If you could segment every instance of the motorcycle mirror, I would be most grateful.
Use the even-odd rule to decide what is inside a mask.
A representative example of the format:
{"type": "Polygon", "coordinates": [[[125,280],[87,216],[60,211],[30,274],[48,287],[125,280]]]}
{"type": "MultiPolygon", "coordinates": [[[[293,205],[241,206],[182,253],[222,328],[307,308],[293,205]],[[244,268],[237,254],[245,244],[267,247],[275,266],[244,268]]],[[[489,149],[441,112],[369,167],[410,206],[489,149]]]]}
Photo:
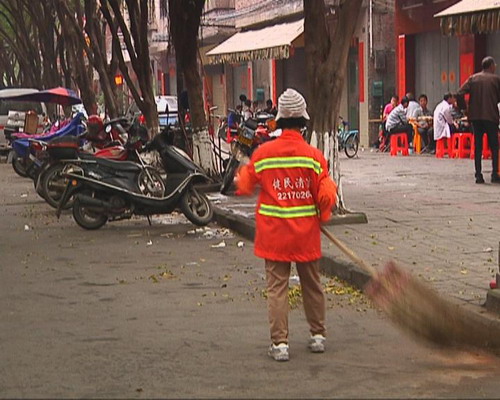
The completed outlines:
{"type": "Polygon", "coordinates": [[[241,94],[239,97],[239,99],[241,102],[245,102],[247,99],[246,95],[245,94],[241,94]]]}
{"type": "Polygon", "coordinates": [[[106,134],[107,133],[110,133],[112,129],[111,125],[107,125],[105,129],[106,134]]]}

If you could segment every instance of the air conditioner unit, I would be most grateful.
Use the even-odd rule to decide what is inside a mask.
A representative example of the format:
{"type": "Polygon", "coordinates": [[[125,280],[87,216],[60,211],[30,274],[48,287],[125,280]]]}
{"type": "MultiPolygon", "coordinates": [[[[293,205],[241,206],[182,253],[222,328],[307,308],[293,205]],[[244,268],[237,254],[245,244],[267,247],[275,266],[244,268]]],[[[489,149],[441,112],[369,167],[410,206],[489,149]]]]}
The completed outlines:
{"type": "Polygon", "coordinates": [[[386,54],[385,50],[376,50],[375,52],[374,65],[376,70],[385,70],[386,68],[386,54]]]}

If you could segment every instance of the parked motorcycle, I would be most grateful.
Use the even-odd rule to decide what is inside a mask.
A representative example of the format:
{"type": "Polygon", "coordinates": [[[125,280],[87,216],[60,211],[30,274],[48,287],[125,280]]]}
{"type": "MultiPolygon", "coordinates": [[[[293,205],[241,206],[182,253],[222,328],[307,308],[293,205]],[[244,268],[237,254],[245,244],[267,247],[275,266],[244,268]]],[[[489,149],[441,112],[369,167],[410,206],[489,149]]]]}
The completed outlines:
{"type": "MultiPolygon", "coordinates": [[[[135,140],[138,135],[138,127],[130,123],[127,118],[117,118],[104,123],[98,116],[90,116],[87,125],[87,131],[77,139],[60,136],[43,145],[43,149],[46,150],[43,159],[39,154],[33,164],[39,168],[35,183],[36,190],[52,207],[57,208],[62,194],[66,186],[66,179],[61,175],[65,164],[74,158],[74,151],[64,151],[64,148],[78,149],[76,156],[80,158],[98,157],[118,161],[128,160],[140,163],[145,167],[137,151],[143,145],[139,140],[135,140]],[[82,138],[87,142],[83,148],[86,152],[80,150],[80,143],[82,138]],[[129,142],[128,138],[134,138],[134,142],[129,142]]],[[[67,205],[68,209],[72,205],[71,201],[67,205]]]]}
{"type": "Polygon", "coordinates": [[[83,159],[68,163],[64,170],[64,176],[69,180],[60,202],[57,212],[58,216],[70,198],[74,196],[73,216],[77,224],[85,229],[98,229],[110,221],[126,219],[136,215],[166,214],[179,208],[190,221],[197,225],[207,225],[213,218],[213,207],[208,198],[196,188],[196,184],[210,180],[202,170],[195,164],[184,151],[172,145],[173,138],[168,127],[144,147],[145,151],[156,150],[159,154],[166,177],[164,183],[167,191],[160,196],[156,186],[141,188],[140,182],[141,166],[132,162],[118,162],[96,158],[89,160],[83,159]]]}
{"type": "Polygon", "coordinates": [[[28,169],[30,168],[33,160],[30,154],[30,141],[41,141],[46,142],[61,136],[75,136],[79,135],[84,131],[84,127],[82,123],[83,114],[79,113],[64,127],[54,132],[49,132],[39,135],[31,135],[23,133],[13,133],[9,138],[12,149],[9,154],[8,158],[8,162],[11,162],[14,170],[17,174],[23,177],[33,177],[34,171],[28,169]]]}
{"type": "Polygon", "coordinates": [[[249,119],[241,123],[237,130],[237,135],[232,136],[230,157],[225,168],[222,180],[220,191],[223,195],[227,193],[234,179],[235,174],[243,157],[250,157],[254,150],[261,144],[272,139],[270,134],[274,125],[271,121],[274,121],[274,116],[266,113],[259,113],[255,119],[249,119]]]}

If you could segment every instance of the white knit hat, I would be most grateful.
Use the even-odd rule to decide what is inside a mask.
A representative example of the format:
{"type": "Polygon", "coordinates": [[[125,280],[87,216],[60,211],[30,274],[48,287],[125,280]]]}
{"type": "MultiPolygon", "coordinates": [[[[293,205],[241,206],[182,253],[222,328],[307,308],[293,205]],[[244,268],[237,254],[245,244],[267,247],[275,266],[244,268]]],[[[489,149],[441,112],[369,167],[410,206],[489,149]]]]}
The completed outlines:
{"type": "Polygon", "coordinates": [[[299,118],[303,117],[307,120],[311,119],[310,118],[306,110],[307,105],[303,96],[297,91],[293,89],[289,88],[281,94],[278,100],[278,111],[275,120],[279,120],[281,118],[299,118]]]}

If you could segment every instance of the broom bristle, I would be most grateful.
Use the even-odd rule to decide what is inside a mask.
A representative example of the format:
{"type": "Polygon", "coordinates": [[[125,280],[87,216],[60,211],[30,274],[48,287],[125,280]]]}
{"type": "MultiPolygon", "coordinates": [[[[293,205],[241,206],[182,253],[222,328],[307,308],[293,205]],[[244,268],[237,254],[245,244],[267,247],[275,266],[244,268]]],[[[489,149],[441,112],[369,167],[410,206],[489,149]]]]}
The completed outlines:
{"type": "Polygon", "coordinates": [[[435,291],[428,287],[392,262],[386,265],[385,269],[370,281],[366,288],[366,293],[372,300],[379,307],[398,325],[418,338],[443,346],[470,348],[474,347],[482,349],[486,347],[500,349],[500,341],[498,333],[494,335],[490,332],[478,328],[474,320],[470,318],[457,306],[439,296],[435,291]]]}

